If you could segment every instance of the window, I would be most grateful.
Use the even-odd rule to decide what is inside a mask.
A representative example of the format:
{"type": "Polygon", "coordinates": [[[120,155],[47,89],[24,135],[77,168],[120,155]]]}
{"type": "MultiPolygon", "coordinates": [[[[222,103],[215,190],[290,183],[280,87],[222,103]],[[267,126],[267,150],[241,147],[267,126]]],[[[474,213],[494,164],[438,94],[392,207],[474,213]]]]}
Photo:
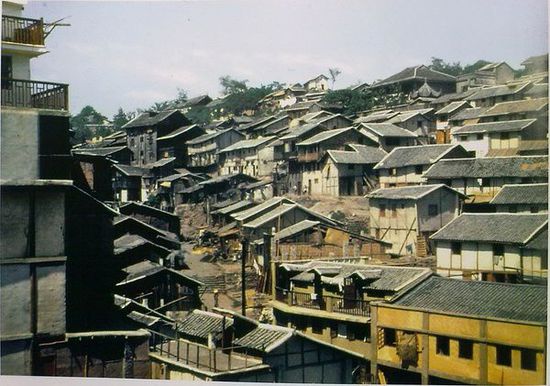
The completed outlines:
{"type": "Polygon", "coordinates": [[[482,133],[478,133],[476,136],[477,141],[478,140],[482,140],[484,136],[482,133]]]}
{"type": "Polygon", "coordinates": [[[504,245],[500,244],[494,244],[493,247],[493,255],[496,256],[503,256],[504,254],[504,245]]]}
{"type": "Polygon", "coordinates": [[[461,243],[457,242],[452,242],[451,245],[451,250],[453,255],[457,255],[461,254],[461,243]]]}
{"type": "Polygon", "coordinates": [[[498,365],[507,366],[511,367],[512,363],[511,347],[498,345],[497,347],[496,345],[496,362],[498,365]]]}
{"type": "Polygon", "coordinates": [[[459,351],[458,355],[460,358],[467,359],[473,359],[473,342],[469,340],[459,340],[459,351]]]}
{"type": "Polygon", "coordinates": [[[437,216],[438,214],[438,205],[436,204],[430,204],[428,207],[428,212],[429,216],[437,216]]]}
{"type": "Polygon", "coordinates": [[[510,138],[510,134],[507,132],[503,132],[505,133],[501,133],[500,138],[502,140],[508,140],[510,138]]]}
{"type": "Polygon", "coordinates": [[[415,174],[418,175],[422,174],[423,170],[423,169],[422,165],[419,165],[415,166],[415,174]]]}
{"type": "Polygon", "coordinates": [[[312,328],[312,332],[318,334],[322,334],[323,330],[323,325],[321,321],[317,318],[312,318],[311,322],[312,328]]]}
{"type": "Polygon", "coordinates": [[[386,215],[386,206],[385,204],[381,204],[380,207],[380,217],[385,217],[386,215]]]}
{"type": "Polygon", "coordinates": [[[340,337],[347,338],[347,326],[344,324],[338,324],[338,329],[337,336],[340,337]]]}
{"type": "Polygon", "coordinates": [[[384,345],[387,346],[396,346],[397,344],[397,336],[396,331],[395,329],[385,328],[384,331],[384,345]]]}
{"type": "Polygon", "coordinates": [[[442,355],[449,356],[450,354],[450,341],[448,337],[438,337],[440,336],[436,337],[436,352],[438,355],[442,355]]]}
{"type": "Polygon", "coordinates": [[[529,370],[536,371],[537,368],[536,363],[536,351],[527,349],[522,349],[521,352],[521,368],[525,370],[529,370]]]}
{"type": "Polygon", "coordinates": [[[419,120],[418,122],[417,120],[417,127],[418,129],[422,128],[422,124],[423,122],[419,120]]]}

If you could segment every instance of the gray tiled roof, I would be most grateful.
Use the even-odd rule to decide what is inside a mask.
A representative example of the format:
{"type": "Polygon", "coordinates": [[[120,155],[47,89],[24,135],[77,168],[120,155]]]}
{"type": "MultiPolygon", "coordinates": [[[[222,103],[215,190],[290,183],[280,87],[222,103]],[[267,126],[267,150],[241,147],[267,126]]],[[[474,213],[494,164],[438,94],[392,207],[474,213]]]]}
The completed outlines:
{"type": "Polygon", "coordinates": [[[382,111],[378,111],[372,112],[365,116],[357,118],[354,122],[357,123],[366,123],[380,121],[384,121],[389,119],[399,114],[399,112],[391,110],[380,110],[382,111]]]}
{"type": "Polygon", "coordinates": [[[461,93],[453,93],[445,94],[433,100],[431,103],[433,105],[451,102],[454,101],[459,101],[464,99],[468,96],[471,95],[477,91],[474,89],[470,89],[466,91],[461,93]]]}
{"type": "Polygon", "coordinates": [[[107,156],[116,153],[125,149],[131,150],[126,146],[113,146],[111,147],[84,148],[72,149],[73,153],[80,154],[88,154],[100,156],[107,156]]]}
{"type": "MultiPolygon", "coordinates": [[[[187,141],[186,144],[190,145],[197,144],[208,141],[217,137],[218,136],[228,132],[232,130],[236,131],[238,133],[235,129],[231,128],[228,128],[228,129],[216,131],[211,133],[207,133],[191,140],[187,141]]],[[[241,134],[243,137],[244,139],[244,135],[241,134]]]]}
{"type": "Polygon", "coordinates": [[[532,99],[517,101],[504,102],[496,104],[481,115],[484,117],[495,116],[511,114],[517,113],[532,112],[540,111],[548,106],[548,98],[535,98],[537,99],[532,99]]]}
{"type": "Polygon", "coordinates": [[[435,112],[436,115],[445,114],[450,114],[457,110],[459,108],[463,106],[471,106],[465,101],[455,101],[435,112]]]}
{"type": "Polygon", "coordinates": [[[263,212],[261,211],[269,210],[283,203],[288,203],[295,204],[295,202],[287,198],[283,197],[274,197],[266,201],[251,208],[232,214],[232,217],[239,221],[243,221],[257,214],[263,212]]]}
{"type": "Polygon", "coordinates": [[[441,160],[432,165],[424,174],[423,176],[429,179],[441,179],[465,177],[475,178],[522,177],[548,177],[548,156],[517,156],[511,157],[475,158],[441,160]]]}
{"type": "Polygon", "coordinates": [[[381,188],[374,191],[367,195],[368,198],[375,199],[388,199],[390,200],[394,199],[401,200],[406,199],[413,200],[417,200],[432,192],[441,188],[447,189],[459,195],[463,196],[461,193],[443,184],[437,184],[435,185],[429,185],[409,186],[389,188],[381,188]]]}
{"type": "Polygon", "coordinates": [[[126,278],[119,283],[120,284],[136,280],[140,278],[150,276],[165,270],[164,267],[156,263],[154,263],[148,260],[144,260],[144,261],[134,264],[123,269],[123,271],[127,274],[126,278]]]}
{"type": "Polygon", "coordinates": [[[355,151],[332,150],[328,150],[327,153],[335,163],[340,164],[375,164],[381,161],[387,154],[384,150],[376,147],[354,144],[350,144],[349,146],[355,151]]]}
{"type": "Polygon", "coordinates": [[[395,302],[395,305],[431,311],[456,314],[521,321],[537,322],[546,324],[547,306],[547,291],[546,286],[498,283],[479,281],[467,281],[433,276],[417,286],[395,302]]]}
{"type": "Polygon", "coordinates": [[[452,115],[449,119],[449,121],[458,121],[474,119],[479,118],[483,113],[489,109],[489,107],[478,107],[474,108],[467,108],[460,111],[452,115]]]}
{"type": "Polygon", "coordinates": [[[524,247],[525,249],[529,249],[548,250],[548,229],[547,227],[541,231],[530,240],[524,247]]]}
{"type": "Polygon", "coordinates": [[[157,142],[159,140],[164,140],[173,138],[179,135],[183,134],[196,128],[200,128],[195,124],[192,125],[184,126],[179,128],[164,136],[157,138],[157,142]]]}
{"type": "Polygon", "coordinates": [[[419,146],[397,147],[392,150],[383,160],[374,167],[374,169],[382,169],[418,165],[429,165],[436,161],[447,152],[457,145],[445,144],[439,144],[437,145],[425,145],[419,146]]]}
{"type": "Polygon", "coordinates": [[[431,239],[436,240],[465,241],[471,241],[495,243],[524,244],[529,241],[536,231],[548,223],[548,214],[494,213],[464,213],[450,222],[432,236],[431,239]]]}
{"type": "Polygon", "coordinates": [[[475,93],[466,98],[468,100],[478,100],[482,99],[495,97],[508,95],[512,95],[524,90],[530,85],[528,82],[523,84],[516,87],[512,87],[508,85],[501,85],[483,88],[480,89],[475,93]]]}
{"type": "Polygon", "coordinates": [[[352,127],[346,127],[348,128],[333,129],[321,132],[309,138],[297,143],[297,146],[306,146],[315,144],[320,143],[331,138],[344,134],[351,131],[356,130],[352,127]]]}
{"type": "Polygon", "coordinates": [[[246,149],[255,148],[260,146],[276,138],[272,136],[270,137],[261,137],[253,139],[242,140],[235,143],[219,151],[219,153],[223,153],[242,149],[246,149]]]}
{"type": "Polygon", "coordinates": [[[246,200],[242,200],[235,203],[222,208],[212,212],[212,214],[223,214],[223,215],[232,213],[237,211],[241,209],[249,207],[252,203],[251,201],[246,200]]]}
{"type": "Polygon", "coordinates": [[[152,126],[157,124],[168,118],[172,114],[176,113],[181,114],[176,110],[167,110],[156,113],[145,112],[139,115],[135,118],[127,123],[121,128],[126,129],[136,127],[152,126]]]}
{"type": "Polygon", "coordinates": [[[264,352],[269,352],[292,337],[293,335],[293,330],[287,328],[269,325],[264,325],[262,324],[247,334],[238,339],[233,342],[234,346],[243,346],[247,348],[264,352]]]}
{"type": "Polygon", "coordinates": [[[515,184],[513,185],[504,185],[502,188],[492,200],[491,204],[548,204],[548,184],[515,184]]]}
{"type": "Polygon", "coordinates": [[[433,70],[424,65],[417,66],[409,67],[383,80],[372,85],[371,87],[376,88],[376,87],[414,79],[432,81],[439,81],[454,82],[456,78],[454,76],[433,70]]]}
{"type": "MultiPolygon", "coordinates": [[[[177,330],[186,335],[198,338],[207,339],[209,334],[213,334],[214,337],[222,332],[223,324],[223,316],[218,314],[195,309],[195,310],[184,319],[177,324],[177,330]]],[[[230,317],[225,317],[225,327],[228,328],[233,325],[233,319],[230,317]]]]}
{"type": "Polygon", "coordinates": [[[308,229],[310,229],[321,223],[318,221],[304,220],[288,227],[283,229],[279,232],[274,235],[275,239],[280,240],[293,236],[302,232],[308,229]]]}
{"type": "Polygon", "coordinates": [[[521,131],[528,127],[536,121],[536,119],[526,119],[522,120],[516,120],[504,121],[481,123],[466,125],[452,130],[452,134],[482,133],[505,132],[510,132],[521,131]]]}
{"type": "Polygon", "coordinates": [[[419,137],[414,133],[391,123],[362,123],[358,126],[359,128],[363,127],[381,137],[407,137],[414,138],[419,137]]]}

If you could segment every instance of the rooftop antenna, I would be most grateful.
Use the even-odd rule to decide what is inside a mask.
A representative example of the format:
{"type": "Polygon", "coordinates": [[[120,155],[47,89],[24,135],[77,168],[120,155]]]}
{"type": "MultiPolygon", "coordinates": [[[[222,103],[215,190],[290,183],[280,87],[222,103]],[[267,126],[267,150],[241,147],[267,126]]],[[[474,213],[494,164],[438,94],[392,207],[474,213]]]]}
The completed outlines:
{"type": "Polygon", "coordinates": [[[44,39],[47,38],[56,27],[64,27],[71,26],[71,24],[67,23],[63,23],[61,22],[71,16],[68,16],[53,22],[48,23],[44,23],[44,39]]]}

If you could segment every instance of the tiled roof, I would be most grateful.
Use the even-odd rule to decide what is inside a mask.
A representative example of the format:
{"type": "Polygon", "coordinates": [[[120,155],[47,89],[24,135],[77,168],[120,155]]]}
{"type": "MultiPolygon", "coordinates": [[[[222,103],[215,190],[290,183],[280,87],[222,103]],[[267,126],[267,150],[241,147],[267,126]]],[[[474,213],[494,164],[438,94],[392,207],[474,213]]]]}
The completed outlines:
{"type": "Polygon", "coordinates": [[[254,215],[262,212],[263,211],[267,210],[283,203],[288,203],[295,204],[295,202],[287,198],[281,197],[274,197],[260,204],[248,209],[232,214],[232,217],[239,221],[243,221],[249,218],[254,215]]]}
{"type": "Polygon", "coordinates": [[[522,120],[500,121],[495,122],[479,123],[475,124],[471,124],[456,128],[452,130],[452,134],[480,133],[506,132],[510,132],[521,131],[528,127],[536,121],[536,119],[526,119],[522,120]]]}
{"type": "Polygon", "coordinates": [[[166,119],[171,115],[175,113],[182,114],[175,110],[167,110],[156,113],[150,112],[145,112],[139,115],[135,118],[124,125],[122,128],[125,129],[136,127],[153,126],[166,119]]]}
{"type": "MultiPolygon", "coordinates": [[[[224,317],[221,315],[196,309],[184,319],[177,322],[177,330],[186,335],[207,340],[209,334],[213,334],[214,337],[223,332],[223,321],[224,317]]],[[[233,319],[230,317],[226,317],[225,320],[225,327],[228,328],[233,325],[233,319]]]]}
{"type": "Polygon", "coordinates": [[[479,118],[483,113],[489,109],[489,107],[478,107],[474,108],[467,108],[460,111],[456,113],[449,117],[449,121],[458,121],[474,119],[479,118]]]}
{"type": "Polygon", "coordinates": [[[110,147],[106,147],[88,148],[82,148],[72,149],[73,153],[80,154],[88,154],[100,156],[107,156],[118,152],[126,149],[131,150],[126,146],[114,146],[110,147]]]}
{"type": "Polygon", "coordinates": [[[285,342],[293,336],[293,330],[286,328],[272,325],[260,324],[259,326],[240,338],[236,339],[233,343],[234,346],[242,346],[251,349],[263,352],[269,352],[285,342]]]}
{"type": "Polygon", "coordinates": [[[414,79],[430,81],[439,81],[454,82],[456,78],[454,76],[437,71],[431,69],[424,65],[418,65],[420,66],[409,67],[383,80],[372,85],[371,87],[375,88],[381,86],[414,79]]]}
{"type": "Polygon", "coordinates": [[[527,91],[523,94],[527,97],[536,97],[534,98],[544,97],[548,96],[548,83],[537,83],[539,84],[535,84],[527,91]]]}
{"type": "Polygon", "coordinates": [[[156,263],[154,263],[148,260],[144,260],[144,261],[134,264],[123,269],[123,271],[128,274],[125,279],[121,281],[118,285],[133,281],[153,275],[166,269],[164,267],[156,263]]]}
{"type": "Polygon", "coordinates": [[[361,123],[358,127],[359,129],[364,128],[374,133],[378,136],[383,137],[404,137],[415,138],[419,136],[414,133],[391,123],[361,123]]]}
{"type": "Polygon", "coordinates": [[[374,191],[367,195],[368,198],[375,199],[386,199],[390,200],[394,199],[401,200],[406,199],[413,200],[417,200],[441,188],[447,189],[463,197],[463,194],[443,184],[437,184],[435,185],[429,185],[409,186],[389,188],[381,188],[374,191]]]}
{"type": "Polygon", "coordinates": [[[546,226],[546,228],[542,230],[536,235],[527,243],[526,243],[524,247],[525,249],[529,249],[548,250],[548,229],[546,226]]]}
{"type": "Polygon", "coordinates": [[[418,115],[425,115],[431,113],[435,109],[431,108],[426,109],[402,111],[396,116],[392,118],[387,121],[389,123],[401,123],[406,121],[418,115]]]}
{"type": "Polygon", "coordinates": [[[255,148],[272,140],[276,138],[272,136],[270,137],[261,137],[253,139],[242,140],[231,145],[219,151],[219,153],[223,153],[237,150],[255,148]]]}
{"type": "Polygon", "coordinates": [[[545,184],[524,184],[504,185],[502,188],[492,200],[491,204],[548,204],[548,183],[545,184]]]}
{"type": "Polygon", "coordinates": [[[536,231],[548,223],[548,214],[542,214],[495,213],[463,213],[443,227],[430,238],[434,240],[469,241],[499,243],[524,244],[529,241],[536,231]]]}
{"type": "Polygon", "coordinates": [[[124,174],[128,176],[141,177],[147,175],[149,172],[149,170],[145,168],[138,167],[127,165],[119,164],[115,164],[114,167],[124,174]]]}
{"type": "Polygon", "coordinates": [[[191,125],[185,126],[179,128],[164,136],[157,138],[157,141],[162,140],[171,139],[179,135],[183,134],[196,128],[199,128],[199,126],[195,124],[191,125]]]}
{"type": "Polygon", "coordinates": [[[321,223],[318,221],[304,220],[288,227],[283,229],[279,232],[274,235],[274,238],[278,240],[283,240],[289,237],[291,237],[304,231],[312,228],[321,223]]]}
{"type": "Polygon", "coordinates": [[[451,102],[454,101],[459,101],[464,99],[468,96],[473,94],[477,90],[475,89],[470,89],[466,91],[461,93],[453,93],[445,94],[433,100],[431,103],[433,105],[451,102]]]}
{"type": "Polygon", "coordinates": [[[259,227],[272,220],[294,209],[298,208],[298,204],[287,204],[285,203],[274,208],[268,212],[264,214],[249,222],[245,222],[244,227],[251,228],[255,228],[259,227]]]}
{"type": "Polygon", "coordinates": [[[353,151],[333,150],[328,150],[327,153],[330,158],[337,164],[375,164],[381,161],[387,153],[383,150],[377,147],[353,144],[348,145],[353,149],[353,151]]]}
{"type": "Polygon", "coordinates": [[[486,177],[490,178],[509,177],[548,177],[548,156],[517,156],[515,157],[472,158],[441,160],[432,165],[424,174],[423,176],[427,178],[438,179],[457,178],[461,177],[480,178],[486,177]]]}
{"type": "Polygon", "coordinates": [[[391,110],[381,110],[383,111],[378,111],[372,112],[365,116],[357,118],[354,122],[355,123],[366,123],[380,121],[385,121],[389,119],[394,117],[399,114],[399,112],[391,110]]]}
{"type": "Polygon", "coordinates": [[[501,85],[489,87],[481,88],[475,93],[471,95],[466,98],[468,100],[477,100],[515,94],[521,91],[525,91],[530,84],[528,82],[523,84],[516,87],[512,87],[508,85],[501,85]]]}
{"type": "Polygon", "coordinates": [[[546,324],[547,306],[547,291],[546,286],[498,283],[479,281],[468,281],[432,276],[414,288],[394,303],[395,305],[430,311],[481,317],[521,321],[537,322],[546,324]]]}
{"type": "Polygon", "coordinates": [[[436,115],[446,114],[450,114],[454,112],[461,107],[466,106],[471,106],[465,101],[455,101],[435,112],[436,115]]]}
{"type": "Polygon", "coordinates": [[[232,213],[244,208],[248,208],[253,203],[250,201],[246,200],[242,200],[237,202],[219,209],[212,212],[212,214],[221,214],[223,215],[232,213]]]}
{"type": "Polygon", "coordinates": [[[526,100],[505,102],[495,104],[494,106],[490,108],[481,115],[482,117],[497,116],[518,113],[530,112],[534,112],[539,111],[548,106],[548,98],[538,98],[526,100]]]}
{"type": "MultiPolygon", "coordinates": [[[[224,134],[232,130],[237,132],[238,133],[235,129],[231,128],[223,130],[221,130],[210,133],[207,133],[191,140],[187,141],[186,144],[190,145],[199,144],[210,140],[215,138],[220,135],[224,134]]],[[[241,134],[243,137],[244,139],[244,135],[241,134]]]]}
{"type": "Polygon", "coordinates": [[[355,130],[353,127],[346,127],[348,128],[333,129],[321,132],[309,138],[297,143],[297,146],[306,146],[315,144],[320,143],[331,138],[344,134],[347,132],[355,130]]]}
{"type": "Polygon", "coordinates": [[[392,150],[383,160],[374,167],[374,169],[382,169],[418,165],[428,165],[436,162],[439,158],[458,145],[444,144],[439,144],[437,145],[425,145],[419,146],[397,147],[392,150]]]}
{"type": "Polygon", "coordinates": [[[145,165],[146,168],[150,168],[150,169],[164,166],[169,164],[175,161],[177,159],[174,157],[171,157],[167,158],[162,158],[155,162],[145,165]]]}

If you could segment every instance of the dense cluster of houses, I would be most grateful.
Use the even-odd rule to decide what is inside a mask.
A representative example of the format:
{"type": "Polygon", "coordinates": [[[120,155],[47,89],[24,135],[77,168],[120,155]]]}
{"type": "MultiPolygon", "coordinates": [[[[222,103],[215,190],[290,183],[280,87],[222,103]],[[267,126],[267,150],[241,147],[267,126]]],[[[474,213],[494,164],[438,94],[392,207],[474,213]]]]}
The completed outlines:
{"type": "Polygon", "coordinates": [[[411,67],[374,84],[353,87],[358,92],[400,93],[399,102],[345,116],[341,105],[324,103],[330,80],[324,75],[274,91],[259,102],[256,110],[241,116],[227,116],[206,126],[196,125],[185,114],[196,105],[217,109],[221,101],[202,95],[166,111],[144,112],[98,143],[71,147],[67,85],[30,80],[29,61],[45,52],[43,21],[23,18],[20,0],[3,6],[2,61],[1,222],[0,226],[1,374],[269,382],[333,383],[395,383],[544,384],[546,375],[548,216],[548,55],[527,58],[521,78],[504,62],[487,64],[473,73],[454,77],[422,65],[411,67]],[[259,321],[246,316],[246,295],[242,300],[243,315],[216,306],[207,310],[201,298],[205,286],[190,271],[182,247],[181,220],[189,206],[180,204],[197,204],[207,215],[209,244],[221,255],[249,265],[260,275],[255,289],[270,298],[259,321]],[[368,197],[369,229],[351,229],[342,218],[321,214],[305,206],[301,198],[368,197]]]}

